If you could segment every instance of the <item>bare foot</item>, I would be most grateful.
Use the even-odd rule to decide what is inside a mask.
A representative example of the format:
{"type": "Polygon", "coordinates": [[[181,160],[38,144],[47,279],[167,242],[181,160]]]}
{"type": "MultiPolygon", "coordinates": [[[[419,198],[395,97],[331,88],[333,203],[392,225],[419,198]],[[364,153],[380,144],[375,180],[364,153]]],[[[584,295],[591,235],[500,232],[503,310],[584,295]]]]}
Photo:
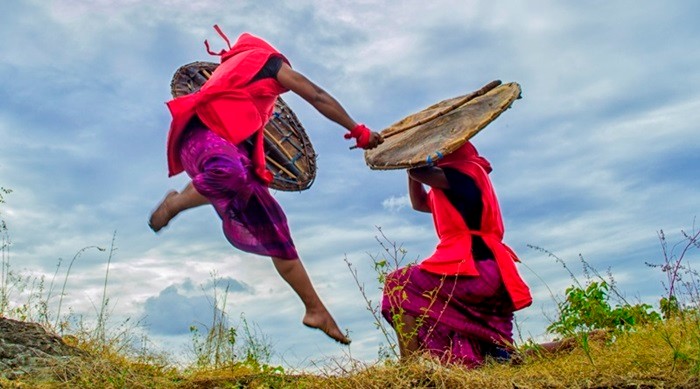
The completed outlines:
{"type": "Polygon", "coordinates": [[[173,190],[167,193],[165,197],[151,215],[148,223],[150,228],[155,232],[159,231],[169,223],[169,221],[178,213],[172,211],[169,202],[171,201],[172,197],[178,194],[178,192],[173,190]]]}
{"type": "Polygon", "coordinates": [[[326,334],[333,339],[342,344],[347,345],[351,343],[351,340],[344,335],[328,311],[313,313],[307,311],[307,312],[303,320],[303,324],[308,327],[322,330],[326,334]]]}
{"type": "MultiPolygon", "coordinates": [[[[583,341],[584,334],[579,334],[579,335],[567,337],[563,339],[539,344],[535,347],[524,351],[524,355],[540,355],[544,353],[552,354],[561,352],[570,351],[581,345],[583,341]]],[[[603,329],[596,329],[585,334],[587,343],[603,343],[609,340],[610,335],[608,331],[603,329]]]]}

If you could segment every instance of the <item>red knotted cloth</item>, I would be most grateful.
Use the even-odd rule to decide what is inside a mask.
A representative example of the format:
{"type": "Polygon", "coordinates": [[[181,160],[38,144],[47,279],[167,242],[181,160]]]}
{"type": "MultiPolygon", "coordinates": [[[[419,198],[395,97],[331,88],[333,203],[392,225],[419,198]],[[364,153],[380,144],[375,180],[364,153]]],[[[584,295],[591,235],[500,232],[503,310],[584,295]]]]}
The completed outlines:
{"type": "Polygon", "coordinates": [[[363,124],[357,124],[352,130],[344,135],[344,139],[349,139],[356,138],[356,147],[360,148],[365,149],[369,146],[371,135],[371,130],[363,124]]]}
{"type": "Polygon", "coordinates": [[[528,306],[533,302],[529,288],[519,274],[515,265],[519,260],[514,251],[503,242],[504,227],[497,198],[488,175],[492,169],[490,163],[478,154],[477,150],[469,141],[457,150],[438,161],[437,166],[442,168],[447,167],[455,169],[472,178],[481,192],[483,206],[480,231],[470,231],[458,210],[454,208],[442,190],[434,188],[429,191],[428,199],[439,241],[434,253],[420,264],[421,268],[430,272],[443,275],[455,275],[478,276],[471,250],[472,235],[479,235],[493,254],[499,268],[506,289],[517,311],[528,306]]]}
{"type": "Polygon", "coordinates": [[[232,47],[218,26],[213,26],[229,45],[229,49],[214,54],[209,48],[208,42],[205,43],[210,54],[221,56],[221,63],[198,92],[176,98],[166,103],[171,113],[172,117],[167,144],[167,152],[169,176],[177,175],[184,170],[179,155],[178,142],[191,118],[196,114],[203,123],[214,133],[236,145],[255,134],[254,149],[251,158],[256,174],[263,182],[269,184],[273,178],[271,173],[265,168],[264,141],[264,128],[273,113],[275,101],[279,95],[287,91],[275,78],[265,78],[250,84],[251,79],[260,71],[270,57],[276,56],[281,58],[288,64],[288,60],[278,51],[264,40],[248,33],[242,33],[232,47]]]}

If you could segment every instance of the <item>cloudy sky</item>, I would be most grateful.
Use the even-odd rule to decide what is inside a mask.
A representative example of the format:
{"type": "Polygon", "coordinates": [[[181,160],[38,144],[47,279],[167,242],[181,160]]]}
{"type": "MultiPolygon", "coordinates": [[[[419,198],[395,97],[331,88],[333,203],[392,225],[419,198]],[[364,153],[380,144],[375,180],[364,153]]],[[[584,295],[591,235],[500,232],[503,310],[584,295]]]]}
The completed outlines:
{"type": "MultiPolygon", "coordinates": [[[[359,150],[350,151],[340,129],[294,95],[284,96],[308,131],[318,155],[318,175],[312,188],[300,193],[275,193],[287,213],[297,246],[318,291],[343,329],[348,328],[354,343],[346,348],[301,325],[302,304],[275,272],[269,260],[237,251],[227,244],[214,211],[206,206],[180,215],[158,236],[147,228],[147,216],[168,189],[183,187],[187,177],[167,178],[164,145],[169,118],[166,106],[171,76],[180,65],[197,60],[217,60],[204,52],[204,38],[218,49],[223,45],[211,26],[218,23],[232,40],[244,30],[263,37],[287,55],[294,67],[334,95],[356,120],[378,130],[437,101],[475,90],[493,79],[520,83],[524,97],[475,138],[474,145],[494,164],[492,179],[500,199],[506,226],[506,241],[522,256],[521,272],[533,289],[536,302],[516,315],[523,338],[542,338],[554,305],[550,292],[560,296],[572,280],[556,260],[528,245],[546,248],[580,272],[579,255],[602,273],[610,271],[628,299],[655,304],[663,292],[663,273],[644,264],[663,260],[657,234],[663,228],[672,244],[681,239],[681,230],[692,231],[700,211],[700,52],[697,2],[615,1],[562,2],[552,1],[352,1],[75,0],[11,0],[0,3],[0,187],[11,189],[0,209],[13,246],[5,254],[14,270],[51,278],[61,262],[56,283],[62,283],[68,262],[84,247],[114,245],[107,287],[113,320],[141,320],[153,347],[181,354],[190,342],[189,325],[211,323],[212,301],[224,302],[233,324],[243,315],[273,346],[276,361],[298,369],[348,357],[371,363],[383,342],[345,260],[353,266],[374,302],[381,296],[370,261],[379,254],[378,227],[413,260],[430,255],[436,242],[430,216],[408,208],[405,172],[368,170],[359,150]]],[[[88,248],[75,260],[68,279],[64,307],[93,317],[103,291],[108,253],[88,248]]]]}

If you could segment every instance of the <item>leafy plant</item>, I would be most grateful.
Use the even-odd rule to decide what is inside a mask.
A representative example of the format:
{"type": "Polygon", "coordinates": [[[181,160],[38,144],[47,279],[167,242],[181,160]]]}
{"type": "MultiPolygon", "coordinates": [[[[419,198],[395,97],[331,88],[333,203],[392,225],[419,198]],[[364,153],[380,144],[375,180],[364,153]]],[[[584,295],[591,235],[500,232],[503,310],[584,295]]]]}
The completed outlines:
{"type": "Polygon", "coordinates": [[[588,332],[598,329],[605,329],[621,331],[627,331],[637,325],[659,321],[661,317],[658,313],[653,311],[649,304],[637,304],[633,305],[627,304],[611,307],[609,300],[609,285],[604,281],[591,281],[585,288],[578,286],[572,286],[566,289],[566,298],[564,302],[559,304],[559,318],[547,327],[547,331],[565,336],[579,333],[588,332]]]}
{"type": "Polygon", "coordinates": [[[629,331],[635,326],[659,321],[661,317],[650,304],[643,303],[633,304],[627,301],[623,295],[618,290],[612,273],[608,271],[607,278],[603,276],[581,256],[579,256],[585,281],[581,282],[564,260],[547,250],[533,245],[528,245],[529,247],[546,254],[561,264],[571,277],[573,284],[565,290],[565,300],[554,298],[558,308],[558,318],[547,327],[548,332],[564,336],[569,336],[588,333],[595,330],[629,331]],[[614,307],[610,304],[613,298],[617,302],[614,307]]]}

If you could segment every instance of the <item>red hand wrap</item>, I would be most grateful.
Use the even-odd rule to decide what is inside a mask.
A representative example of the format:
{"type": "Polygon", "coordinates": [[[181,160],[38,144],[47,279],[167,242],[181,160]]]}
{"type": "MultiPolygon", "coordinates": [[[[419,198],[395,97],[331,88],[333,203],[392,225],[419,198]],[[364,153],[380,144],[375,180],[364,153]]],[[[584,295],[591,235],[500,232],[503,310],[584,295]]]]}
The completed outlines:
{"type": "Polygon", "coordinates": [[[348,133],[345,134],[344,137],[346,139],[356,138],[356,146],[360,148],[365,149],[369,145],[369,141],[371,136],[371,130],[363,124],[358,124],[348,133]]]}

